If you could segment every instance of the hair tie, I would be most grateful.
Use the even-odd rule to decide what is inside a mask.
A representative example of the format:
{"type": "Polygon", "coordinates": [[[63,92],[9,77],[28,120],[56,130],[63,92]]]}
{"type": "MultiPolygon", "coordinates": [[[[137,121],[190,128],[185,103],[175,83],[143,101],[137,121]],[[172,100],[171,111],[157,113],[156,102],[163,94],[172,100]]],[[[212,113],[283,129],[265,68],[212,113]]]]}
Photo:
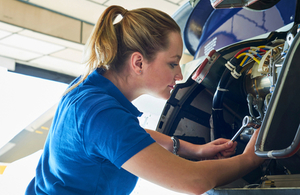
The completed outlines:
{"type": "Polygon", "coordinates": [[[127,9],[123,9],[125,10],[123,14],[122,13],[123,17],[125,17],[125,16],[129,11],[127,9]]]}

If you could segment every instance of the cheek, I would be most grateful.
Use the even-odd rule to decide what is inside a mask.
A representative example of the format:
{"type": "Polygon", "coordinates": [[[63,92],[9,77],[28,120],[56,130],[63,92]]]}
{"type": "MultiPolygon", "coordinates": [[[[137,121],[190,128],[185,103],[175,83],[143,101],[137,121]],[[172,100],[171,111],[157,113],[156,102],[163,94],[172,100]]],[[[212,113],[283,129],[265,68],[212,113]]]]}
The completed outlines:
{"type": "Polygon", "coordinates": [[[173,77],[174,79],[174,75],[172,69],[168,67],[164,67],[166,68],[159,70],[159,74],[158,72],[160,78],[165,81],[170,81],[168,82],[172,81],[173,77]]]}
{"type": "Polygon", "coordinates": [[[162,74],[158,75],[157,79],[156,79],[158,83],[156,84],[160,84],[161,87],[167,87],[167,86],[172,84],[173,79],[172,74],[171,76],[169,72],[167,75],[167,72],[166,74],[162,74]]]}
{"type": "Polygon", "coordinates": [[[162,82],[165,80],[164,73],[162,70],[155,70],[151,76],[151,81],[155,83],[162,82]]]}
{"type": "Polygon", "coordinates": [[[148,75],[147,82],[147,86],[153,89],[155,88],[158,89],[162,89],[166,88],[173,83],[174,77],[174,75],[172,71],[169,67],[161,67],[164,65],[162,65],[158,67],[160,68],[153,69],[151,74],[148,75]]]}

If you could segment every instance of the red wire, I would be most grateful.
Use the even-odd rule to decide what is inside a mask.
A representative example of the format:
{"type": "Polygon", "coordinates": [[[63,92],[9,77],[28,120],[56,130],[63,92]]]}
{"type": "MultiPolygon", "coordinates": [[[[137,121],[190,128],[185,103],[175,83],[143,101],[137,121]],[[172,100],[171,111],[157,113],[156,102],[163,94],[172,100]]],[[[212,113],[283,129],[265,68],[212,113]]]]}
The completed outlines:
{"type": "MultiPolygon", "coordinates": [[[[241,50],[236,54],[233,56],[236,57],[243,52],[247,50],[249,50],[254,47],[247,47],[241,50]]],[[[264,52],[266,52],[266,50],[259,48],[259,51],[264,52]]]]}

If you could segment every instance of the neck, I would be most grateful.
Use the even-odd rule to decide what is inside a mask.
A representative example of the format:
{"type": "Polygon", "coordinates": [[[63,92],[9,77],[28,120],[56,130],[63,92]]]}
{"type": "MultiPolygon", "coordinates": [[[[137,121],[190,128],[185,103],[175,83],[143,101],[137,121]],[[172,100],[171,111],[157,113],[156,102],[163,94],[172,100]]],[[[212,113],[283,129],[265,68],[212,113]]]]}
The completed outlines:
{"type": "Polygon", "coordinates": [[[142,94],[139,89],[140,88],[138,85],[139,82],[137,80],[133,79],[131,75],[130,74],[118,73],[117,73],[113,71],[109,70],[105,72],[103,76],[112,82],[122,93],[130,102],[132,101],[142,94]]]}

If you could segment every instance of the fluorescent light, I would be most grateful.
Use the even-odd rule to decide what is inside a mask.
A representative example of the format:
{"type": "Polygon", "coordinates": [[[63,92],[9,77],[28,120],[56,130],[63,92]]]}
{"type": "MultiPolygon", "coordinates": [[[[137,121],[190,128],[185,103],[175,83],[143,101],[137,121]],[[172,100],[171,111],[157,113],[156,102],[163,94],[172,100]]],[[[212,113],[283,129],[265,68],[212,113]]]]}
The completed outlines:
{"type": "Polygon", "coordinates": [[[81,63],[82,59],[83,52],[81,51],[76,50],[67,48],[68,49],[65,49],[61,51],[59,51],[50,55],[51,56],[67,60],[78,63],[81,63]]]}
{"type": "Polygon", "coordinates": [[[84,45],[82,44],[76,43],[62,39],[54,37],[40,33],[35,32],[30,30],[23,30],[23,31],[18,33],[18,34],[28,36],[26,37],[31,37],[37,39],[48,42],[62,46],[78,50],[83,51],[84,47],[84,45]]]}
{"type": "Polygon", "coordinates": [[[12,33],[2,30],[0,30],[0,39],[5,37],[11,34],[12,33]]]}
{"type": "Polygon", "coordinates": [[[30,52],[23,50],[15,48],[0,44],[0,55],[2,56],[11,58],[24,61],[27,61],[38,57],[42,55],[36,53],[30,52]]]}
{"type": "Polygon", "coordinates": [[[16,48],[24,49],[38,53],[45,54],[49,54],[60,50],[64,48],[64,47],[50,43],[42,41],[28,37],[16,34],[14,34],[10,36],[1,40],[0,39],[0,43],[7,45],[12,46],[16,48]]]}
{"type": "Polygon", "coordinates": [[[43,57],[30,61],[31,65],[36,67],[45,69],[61,73],[77,77],[83,73],[85,67],[82,64],[68,61],[67,60],[59,59],[54,57],[48,56],[43,56],[43,57]]]}
{"type": "Polygon", "coordinates": [[[10,32],[18,32],[22,30],[24,28],[22,28],[8,24],[1,22],[0,23],[0,29],[10,32]]]}

